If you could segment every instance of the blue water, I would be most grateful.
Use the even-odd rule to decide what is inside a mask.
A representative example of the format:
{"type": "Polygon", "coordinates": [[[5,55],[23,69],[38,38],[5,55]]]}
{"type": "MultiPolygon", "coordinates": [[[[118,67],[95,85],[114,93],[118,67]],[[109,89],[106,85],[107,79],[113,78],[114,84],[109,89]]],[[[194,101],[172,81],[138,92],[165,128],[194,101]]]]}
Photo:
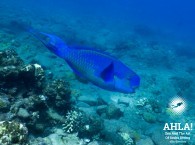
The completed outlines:
{"type": "MultiPolygon", "coordinates": [[[[168,35],[173,35],[181,40],[187,40],[193,42],[194,38],[193,32],[194,28],[194,3],[193,1],[184,1],[180,0],[166,1],[162,0],[158,1],[141,1],[143,0],[133,1],[126,0],[118,1],[94,1],[86,0],[82,1],[78,0],[73,1],[69,0],[63,1],[57,0],[59,1],[49,0],[51,1],[42,0],[38,2],[21,0],[16,2],[17,1],[9,1],[1,0],[1,11],[7,11],[11,13],[11,9],[16,10],[12,13],[18,13],[18,17],[26,17],[26,15],[30,15],[34,16],[38,18],[41,17],[46,19],[50,19],[53,17],[57,17],[56,20],[60,21],[63,17],[68,15],[72,16],[71,19],[77,18],[81,18],[83,24],[87,25],[89,20],[95,23],[96,20],[101,22],[102,20],[105,24],[109,24],[116,28],[118,26],[123,28],[128,31],[135,25],[144,25],[158,32],[159,31],[168,35]]],[[[68,19],[65,21],[69,21],[68,19]]]]}
{"type": "MultiPolygon", "coordinates": [[[[89,97],[100,96],[103,100],[109,104],[114,102],[115,97],[123,97],[132,98],[136,101],[143,97],[159,100],[161,105],[165,108],[173,96],[179,96],[185,99],[190,108],[184,116],[180,116],[180,118],[190,117],[194,112],[195,83],[194,79],[195,73],[195,1],[191,0],[146,0],[92,0],[27,0],[0,0],[0,49],[14,48],[20,57],[27,63],[38,63],[43,66],[47,75],[52,73],[54,79],[58,78],[62,78],[70,82],[71,88],[81,95],[89,97]],[[70,45],[78,45],[96,48],[112,55],[123,62],[134,70],[141,78],[141,84],[134,94],[125,94],[108,91],[96,87],[89,83],[84,83],[74,76],[71,70],[65,62],[48,51],[42,44],[27,33],[21,31],[14,25],[13,21],[21,22],[33,27],[34,29],[48,33],[57,35],[70,45]]],[[[132,128],[140,118],[139,117],[131,122],[128,112],[126,117],[125,115],[123,121],[132,128]]],[[[141,134],[148,131],[147,124],[142,123],[139,127],[133,129],[140,130],[144,130],[141,134]]],[[[160,123],[154,123],[158,128],[160,123]]]]}

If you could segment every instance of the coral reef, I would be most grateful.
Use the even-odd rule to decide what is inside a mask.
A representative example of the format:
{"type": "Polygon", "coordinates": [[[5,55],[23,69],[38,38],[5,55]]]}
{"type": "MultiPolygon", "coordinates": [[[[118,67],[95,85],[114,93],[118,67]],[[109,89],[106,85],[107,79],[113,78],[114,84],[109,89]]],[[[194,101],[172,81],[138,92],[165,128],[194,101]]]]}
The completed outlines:
{"type": "Polygon", "coordinates": [[[67,133],[78,133],[78,136],[82,138],[92,138],[97,135],[99,135],[100,132],[103,128],[103,120],[98,117],[99,116],[92,115],[88,115],[83,112],[79,110],[72,110],[68,112],[66,116],[65,121],[63,125],[63,130],[67,133]]]}
{"type": "Polygon", "coordinates": [[[8,50],[2,51],[0,53],[0,63],[1,67],[10,66],[20,66],[24,64],[21,58],[19,58],[16,52],[12,49],[6,49],[8,50]]]}
{"type": "Polygon", "coordinates": [[[28,130],[24,125],[16,122],[2,121],[0,123],[0,144],[7,145],[26,145],[27,140],[28,130]]]}
{"type": "Polygon", "coordinates": [[[86,114],[82,121],[83,122],[82,125],[79,130],[78,135],[79,137],[84,138],[95,139],[99,139],[98,135],[99,137],[101,133],[101,132],[104,128],[104,120],[99,117],[100,116],[93,114],[95,115],[88,115],[86,114]]]}
{"type": "Polygon", "coordinates": [[[123,115],[122,111],[113,104],[110,104],[106,109],[106,114],[107,118],[112,119],[118,119],[119,118],[123,115]]]}
{"type": "Polygon", "coordinates": [[[11,49],[9,50],[0,51],[0,104],[1,112],[3,113],[0,117],[7,121],[14,120],[18,122],[25,123],[28,128],[29,132],[34,133],[43,133],[45,129],[51,125],[55,122],[60,121],[54,119],[50,120],[51,114],[47,113],[51,108],[58,113],[62,113],[67,112],[71,105],[71,92],[69,86],[68,88],[68,83],[61,80],[57,80],[49,81],[45,78],[45,74],[43,68],[38,64],[31,64],[27,65],[19,58],[17,54],[14,50],[11,49]]]}
{"type": "Polygon", "coordinates": [[[67,112],[65,123],[63,125],[63,130],[68,133],[78,132],[78,131],[81,126],[79,125],[81,125],[81,121],[83,116],[82,112],[74,110],[70,110],[72,111],[67,112]]]}
{"type": "Polygon", "coordinates": [[[141,98],[138,100],[137,101],[135,105],[137,109],[138,108],[137,114],[143,115],[142,116],[143,118],[146,122],[151,123],[155,123],[157,121],[160,121],[160,119],[158,120],[158,115],[161,114],[162,114],[162,107],[163,107],[158,100],[152,99],[150,97],[150,99],[143,97],[145,98],[141,98]]]}
{"type": "Polygon", "coordinates": [[[37,91],[42,87],[43,87],[44,77],[44,72],[40,65],[37,64],[25,65],[23,61],[21,60],[13,49],[7,49],[9,50],[1,51],[0,54],[0,78],[1,84],[0,82],[1,92],[7,93],[5,94],[15,95],[24,88],[31,90],[33,89],[37,91]]]}
{"type": "Polygon", "coordinates": [[[48,83],[44,89],[43,92],[44,96],[47,96],[48,100],[49,98],[48,103],[51,104],[53,106],[55,106],[55,108],[61,110],[65,108],[68,110],[69,108],[70,110],[71,104],[72,103],[70,99],[71,99],[71,92],[70,88],[69,83],[65,81],[60,79],[61,80],[53,80],[53,81],[48,83]]]}
{"type": "Polygon", "coordinates": [[[27,65],[22,68],[21,69],[20,76],[24,82],[24,83],[28,85],[29,88],[29,86],[33,87],[31,86],[36,86],[38,88],[42,88],[43,86],[43,82],[45,77],[44,75],[44,71],[42,67],[40,66],[42,65],[36,64],[29,64],[31,65],[27,65]]]}
{"type": "MultiPolygon", "coordinates": [[[[65,81],[60,79],[56,79],[52,80],[47,78],[41,65],[37,64],[30,64],[26,65],[17,55],[15,51],[11,50],[7,50],[3,51],[0,51],[1,58],[0,59],[0,81],[1,79],[0,87],[1,85],[0,94],[0,104],[1,112],[5,113],[0,116],[2,119],[5,114],[4,121],[9,124],[8,120],[14,120],[18,122],[25,123],[28,128],[28,131],[32,134],[41,134],[50,127],[63,123],[63,127],[64,133],[69,133],[70,135],[73,133],[77,133],[79,138],[83,138],[83,143],[88,142],[93,138],[97,139],[100,133],[103,128],[103,120],[96,115],[88,115],[82,111],[78,109],[73,109],[72,106],[74,102],[71,99],[71,92],[70,88],[69,83],[65,81]],[[67,116],[63,116],[64,113],[67,116]]],[[[58,135],[54,134],[49,135],[50,131],[47,131],[48,137],[46,140],[42,140],[43,143],[56,142],[50,138],[56,137],[57,140],[59,137],[58,135]]],[[[36,144],[39,139],[35,139],[34,141],[30,139],[29,141],[36,144]]],[[[0,141],[4,141],[6,139],[1,138],[0,141]]],[[[82,142],[79,139],[78,142],[82,142]]]]}

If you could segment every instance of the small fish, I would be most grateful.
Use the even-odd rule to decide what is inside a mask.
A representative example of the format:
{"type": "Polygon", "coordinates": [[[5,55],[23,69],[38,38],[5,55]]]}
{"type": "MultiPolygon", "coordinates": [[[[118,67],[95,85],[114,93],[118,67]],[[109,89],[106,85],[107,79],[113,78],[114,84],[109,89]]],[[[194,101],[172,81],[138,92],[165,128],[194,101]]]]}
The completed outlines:
{"type": "Polygon", "coordinates": [[[66,61],[71,68],[77,76],[87,79],[90,82],[99,87],[107,90],[120,92],[125,93],[134,93],[136,88],[139,87],[140,83],[140,77],[133,71],[120,61],[113,57],[103,52],[100,52],[93,49],[83,48],[70,47],[61,39],[57,36],[37,31],[31,29],[29,32],[38,39],[52,52],[66,61]]]}

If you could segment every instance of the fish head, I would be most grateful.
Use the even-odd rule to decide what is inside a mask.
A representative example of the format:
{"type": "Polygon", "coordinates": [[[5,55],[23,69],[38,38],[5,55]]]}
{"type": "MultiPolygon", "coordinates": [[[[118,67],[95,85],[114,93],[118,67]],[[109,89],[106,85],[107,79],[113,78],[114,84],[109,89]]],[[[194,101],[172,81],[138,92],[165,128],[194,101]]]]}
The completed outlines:
{"type": "Polygon", "coordinates": [[[138,75],[134,75],[130,77],[121,78],[115,77],[115,89],[120,92],[125,93],[134,93],[136,88],[138,88],[140,83],[140,79],[138,75]]]}

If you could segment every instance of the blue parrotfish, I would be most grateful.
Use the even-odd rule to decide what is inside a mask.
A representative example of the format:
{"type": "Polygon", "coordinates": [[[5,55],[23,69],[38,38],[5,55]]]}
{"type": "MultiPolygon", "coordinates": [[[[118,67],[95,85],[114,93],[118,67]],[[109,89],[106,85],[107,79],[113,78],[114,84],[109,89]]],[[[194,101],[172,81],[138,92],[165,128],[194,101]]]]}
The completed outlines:
{"type": "Polygon", "coordinates": [[[73,47],[66,44],[62,39],[57,36],[50,34],[49,34],[31,29],[30,28],[29,32],[43,43],[48,49],[59,57],[65,60],[75,74],[82,78],[83,78],[95,85],[106,90],[115,91],[125,93],[134,93],[136,88],[138,88],[140,84],[140,77],[132,70],[123,63],[117,59],[104,52],[99,51],[94,49],[91,49],[83,47],[79,48],[80,47],[73,47]]]}

